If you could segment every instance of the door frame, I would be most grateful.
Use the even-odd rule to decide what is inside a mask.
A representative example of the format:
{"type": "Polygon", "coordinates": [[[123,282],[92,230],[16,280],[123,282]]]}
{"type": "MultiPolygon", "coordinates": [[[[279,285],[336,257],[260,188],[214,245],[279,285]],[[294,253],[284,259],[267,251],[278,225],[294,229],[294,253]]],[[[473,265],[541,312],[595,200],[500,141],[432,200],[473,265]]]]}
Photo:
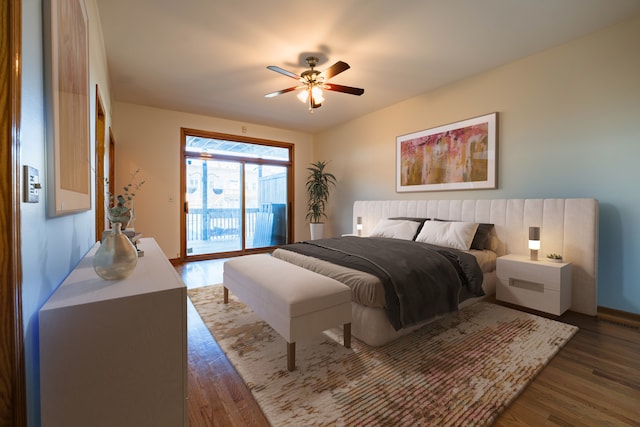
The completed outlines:
{"type": "Polygon", "coordinates": [[[21,49],[22,13],[20,0],[11,0],[0,3],[0,84],[8,89],[0,92],[0,187],[4,196],[0,198],[0,227],[8,232],[0,233],[0,264],[0,362],[0,426],[26,426],[26,399],[23,320],[22,315],[22,266],[20,232],[20,204],[21,200],[20,169],[21,74],[22,60],[21,49]]]}
{"type": "MultiPolygon", "coordinates": [[[[186,154],[186,142],[187,136],[194,136],[253,144],[264,145],[286,148],[290,150],[290,158],[287,164],[290,174],[287,185],[288,198],[287,211],[287,229],[288,243],[295,241],[294,230],[295,219],[293,215],[294,195],[294,181],[295,173],[294,168],[295,148],[294,144],[263,139],[187,128],[182,127],[181,131],[180,148],[180,226],[180,257],[176,262],[183,262],[187,260],[200,260],[211,259],[255,253],[270,252],[273,247],[251,249],[210,255],[187,256],[186,224],[188,209],[186,197],[187,184],[186,179],[186,159],[193,156],[186,154]]],[[[261,160],[239,156],[236,160],[240,162],[256,163],[261,160]]],[[[201,155],[202,159],[215,159],[210,155],[201,155]]],[[[233,156],[225,156],[222,160],[234,160],[233,156]]]]}
{"type": "Polygon", "coordinates": [[[105,164],[106,116],[99,90],[98,85],[96,85],[95,96],[96,111],[95,124],[95,173],[96,190],[94,198],[95,210],[95,235],[96,241],[100,241],[106,225],[105,204],[105,164]]]}

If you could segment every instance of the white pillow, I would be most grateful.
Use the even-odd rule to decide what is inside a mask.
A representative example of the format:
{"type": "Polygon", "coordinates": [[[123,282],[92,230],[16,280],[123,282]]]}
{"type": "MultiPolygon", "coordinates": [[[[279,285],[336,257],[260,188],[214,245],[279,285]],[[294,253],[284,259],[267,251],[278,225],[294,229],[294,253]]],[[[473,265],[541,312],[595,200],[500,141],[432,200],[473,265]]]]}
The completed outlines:
{"type": "Polygon", "coordinates": [[[426,221],[423,226],[419,234],[415,240],[418,242],[422,242],[462,250],[469,250],[479,223],[463,222],[426,221]]]}
{"type": "Polygon", "coordinates": [[[383,237],[408,240],[413,240],[413,239],[421,223],[414,221],[384,219],[379,221],[369,235],[369,237],[383,237]]]}

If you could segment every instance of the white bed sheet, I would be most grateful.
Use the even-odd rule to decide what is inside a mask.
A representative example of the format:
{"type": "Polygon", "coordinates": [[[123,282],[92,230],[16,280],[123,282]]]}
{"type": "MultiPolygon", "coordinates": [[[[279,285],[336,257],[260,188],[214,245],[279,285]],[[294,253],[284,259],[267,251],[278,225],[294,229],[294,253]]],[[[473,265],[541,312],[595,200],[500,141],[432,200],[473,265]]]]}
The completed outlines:
{"type": "MultiPolygon", "coordinates": [[[[352,336],[372,346],[380,346],[390,342],[419,328],[434,320],[434,318],[414,326],[396,331],[388,320],[384,307],[384,291],[383,284],[376,276],[345,267],[335,265],[329,262],[283,249],[276,249],[272,256],[335,279],[349,286],[352,290],[352,336]]],[[[495,293],[495,266],[496,254],[488,250],[470,250],[469,252],[475,256],[483,272],[483,289],[486,295],[491,295],[495,293]]],[[[459,308],[465,307],[486,297],[473,297],[460,303],[459,308]]]]}

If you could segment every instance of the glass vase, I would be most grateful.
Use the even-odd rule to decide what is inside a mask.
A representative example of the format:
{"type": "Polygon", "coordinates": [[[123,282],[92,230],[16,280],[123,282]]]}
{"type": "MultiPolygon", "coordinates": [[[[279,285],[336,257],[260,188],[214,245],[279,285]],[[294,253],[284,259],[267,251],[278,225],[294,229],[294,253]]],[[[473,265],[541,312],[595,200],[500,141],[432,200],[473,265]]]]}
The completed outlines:
{"type": "Polygon", "coordinates": [[[112,224],[112,232],[105,236],[94,256],[93,261],[93,266],[97,275],[106,280],[118,280],[126,278],[132,273],[136,266],[138,259],[137,250],[128,237],[121,232],[122,223],[116,222],[112,224]]]}

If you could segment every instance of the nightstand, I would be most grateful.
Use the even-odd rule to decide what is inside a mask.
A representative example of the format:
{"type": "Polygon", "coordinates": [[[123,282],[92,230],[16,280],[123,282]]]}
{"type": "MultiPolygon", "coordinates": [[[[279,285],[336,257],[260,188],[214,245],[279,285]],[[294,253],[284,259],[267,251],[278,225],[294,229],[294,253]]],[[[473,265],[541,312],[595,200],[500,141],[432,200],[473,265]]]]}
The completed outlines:
{"type": "Polygon", "coordinates": [[[507,255],[497,258],[496,267],[497,282],[496,287],[496,298],[501,301],[512,303],[556,315],[562,315],[571,305],[571,263],[557,263],[544,260],[531,261],[528,256],[516,255],[507,255]]]}

